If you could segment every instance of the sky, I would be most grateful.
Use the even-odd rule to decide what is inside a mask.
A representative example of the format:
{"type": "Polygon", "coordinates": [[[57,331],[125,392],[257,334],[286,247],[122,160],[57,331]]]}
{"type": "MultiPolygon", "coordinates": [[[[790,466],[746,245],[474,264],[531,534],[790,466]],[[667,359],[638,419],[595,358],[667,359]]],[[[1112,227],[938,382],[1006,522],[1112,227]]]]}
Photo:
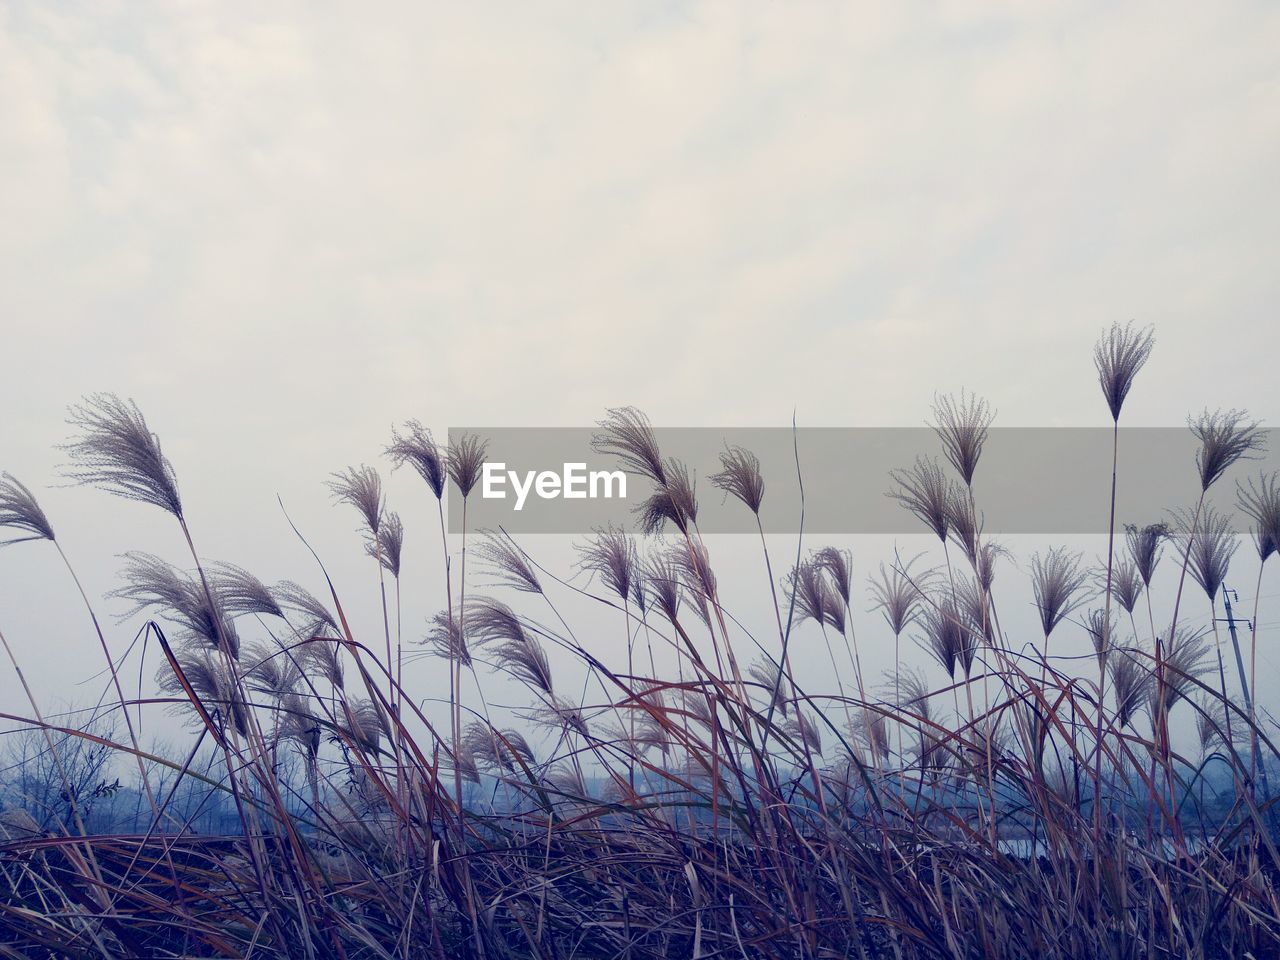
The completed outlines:
{"type": "MultiPolygon", "coordinates": [[[[386,4],[377,9],[342,3],[7,3],[0,4],[0,463],[38,491],[95,599],[114,586],[119,552],[140,547],[179,560],[182,543],[156,511],[58,484],[66,405],[97,389],[137,399],[176,466],[203,553],[314,583],[315,570],[283,520],[277,494],[343,576],[364,584],[354,517],[333,512],[322,482],[332,469],[377,459],[393,424],[415,416],[432,426],[590,426],[608,407],[633,403],[670,426],[835,426],[920,425],[934,392],[970,388],[988,398],[1003,425],[1106,425],[1089,353],[1100,330],[1115,320],[1155,324],[1158,347],[1124,411],[1128,425],[1175,426],[1201,407],[1242,407],[1274,426],[1280,238],[1280,7],[1261,3],[654,4],[386,4]]],[[[53,693],[84,673],[79,622],[54,557],[32,545],[0,552],[0,628],[31,660],[39,687],[53,693]]],[[[422,489],[398,475],[391,496],[429,540],[431,516],[422,489]]]]}

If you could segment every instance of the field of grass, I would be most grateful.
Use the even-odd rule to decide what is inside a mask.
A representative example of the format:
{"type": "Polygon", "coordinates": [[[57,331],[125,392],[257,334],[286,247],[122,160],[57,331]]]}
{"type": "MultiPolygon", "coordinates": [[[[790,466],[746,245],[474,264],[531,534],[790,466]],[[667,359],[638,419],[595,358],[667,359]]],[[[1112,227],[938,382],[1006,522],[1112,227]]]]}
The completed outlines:
{"type": "MultiPolygon", "coordinates": [[[[0,787],[0,957],[640,958],[1231,958],[1280,956],[1275,725],[1257,702],[1257,612],[1239,639],[1186,624],[1192,593],[1217,597],[1240,537],[1205,500],[1164,524],[1118,529],[1113,502],[1105,564],[1091,565],[1061,547],[1036,554],[1027,566],[1037,614],[1036,636],[1012,636],[1001,626],[1001,586],[1018,574],[999,543],[983,535],[972,487],[992,415],[977,397],[938,397],[933,412],[943,457],[903,466],[887,491],[937,539],[928,557],[855,565],[848,551],[801,542],[777,557],[765,536],[741,538],[772,586],[753,611],[722,606],[713,557],[698,529],[696,490],[685,465],[663,456],[647,418],[630,407],[608,412],[594,445],[650,487],[634,533],[604,529],[583,541],[577,570],[548,570],[508,535],[445,532],[444,498],[472,496],[486,455],[482,437],[440,446],[415,422],[391,438],[389,464],[418,474],[437,513],[444,574],[431,604],[440,610],[423,645],[400,644],[398,595],[429,586],[399,582],[403,528],[372,468],[349,469],[330,480],[336,502],[357,514],[381,593],[381,620],[355,624],[335,589],[316,596],[290,581],[268,586],[240,567],[204,562],[172,468],[136,406],[104,394],[72,408],[68,477],[168,513],[190,550],[181,563],[128,553],[118,596],[132,602],[146,641],[164,653],[155,698],[188,719],[192,736],[173,757],[140,743],[124,648],[80,591],[114,704],[110,727],[54,720],[35,697],[3,707],[7,736],[25,745],[0,787]],[[608,660],[590,652],[561,610],[573,594],[598,600],[627,644],[608,660]],[[947,679],[940,686],[902,662],[889,677],[863,676],[863,644],[898,647],[917,638],[947,679]],[[405,658],[427,654],[449,675],[449,709],[428,711],[405,678],[405,658]],[[491,719],[484,679],[495,671],[516,678],[527,692],[524,726],[491,719]],[[1097,656],[1065,666],[1050,653],[1070,623],[1086,625],[1097,656]],[[798,656],[831,662],[825,689],[805,689],[791,663],[798,656]],[[575,658],[597,696],[552,674],[554,649],[575,658]],[[135,814],[104,828],[101,806],[122,789],[136,798],[135,814]],[[870,599],[882,616],[877,637],[854,634],[851,614],[870,599]],[[1176,591],[1152,597],[1159,563],[1177,570],[1176,591]],[[743,662],[743,622],[755,625],[763,653],[743,662]],[[1195,739],[1170,734],[1175,712],[1194,719],[1195,739]],[[1204,783],[1212,771],[1224,801],[1206,805],[1204,783]]],[[[1193,417],[1199,455],[1187,468],[1203,494],[1231,482],[1252,528],[1236,566],[1259,576],[1280,545],[1280,481],[1245,470],[1263,435],[1243,412],[1193,417]]],[[[1150,330],[1116,326],[1102,335],[1093,361],[1118,444],[1123,403],[1153,348],[1150,330]]],[[[0,484],[0,523],[14,549],[63,549],[32,492],[7,473],[0,484]]],[[[711,484],[758,517],[766,489],[752,452],[729,447],[711,484]]],[[[23,674],[4,635],[5,665],[23,674]]]]}

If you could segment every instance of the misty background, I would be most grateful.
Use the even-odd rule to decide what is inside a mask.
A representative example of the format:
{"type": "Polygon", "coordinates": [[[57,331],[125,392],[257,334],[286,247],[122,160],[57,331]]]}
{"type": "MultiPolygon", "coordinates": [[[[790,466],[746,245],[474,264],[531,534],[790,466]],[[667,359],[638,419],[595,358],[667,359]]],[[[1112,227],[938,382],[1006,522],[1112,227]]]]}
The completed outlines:
{"type": "MultiPolygon", "coordinates": [[[[1104,325],[1131,319],[1156,325],[1157,348],[1124,408],[1126,426],[1177,426],[1204,407],[1241,407],[1274,426],[1280,212],[1280,8],[1264,4],[1019,5],[784,6],[761,3],[505,7],[72,3],[6,2],[0,18],[0,465],[35,490],[101,614],[123,612],[110,600],[123,550],[149,550],[183,565],[184,545],[168,516],[91,490],[58,486],[66,405],[97,389],[136,399],[174,464],[200,554],[322,590],[319,569],[289,527],[277,497],[326,562],[360,635],[381,642],[376,569],[364,554],[353,511],[332,507],[323,480],[348,464],[378,464],[394,423],[419,417],[441,436],[456,424],[588,427],[609,407],[632,403],[670,427],[873,426],[922,426],[935,391],[976,390],[998,411],[997,426],[1107,426],[1089,351],[1104,325]]],[[[56,553],[39,543],[0,549],[0,625],[42,703],[94,703],[106,684],[91,627],[56,553]]],[[[420,481],[401,470],[388,483],[389,506],[405,518],[403,639],[411,644],[444,603],[434,502],[420,481]]],[[[771,624],[757,544],[728,536],[709,543],[726,605],[766,644],[771,624]]],[[[926,536],[850,540],[859,589],[878,562],[932,547],[926,536]]],[[[621,651],[621,627],[566,591],[562,602],[596,654],[621,651]]],[[[997,583],[1008,630],[1033,636],[1028,584],[1011,566],[997,583]]],[[[1274,672],[1277,584],[1263,579],[1259,673],[1274,672]]],[[[855,620],[871,677],[893,661],[876,613],[855,620]]],[[[564,576],[575,558],[570,537],[522,539],[533,556],[564,576]]],[[[1063,543],[1094,558],[1106,550],[1101,538],[1009,538],[1020,567],[1032,550],[1063,543]]],[[[1251,609],[1257,560],[1243,543],[1227,582],[1251,609]]],[[[448,690],[440,661],[419,660],[409,678],[426,701],[448,690]]],[[[801,631],[800,679],[823,677],[817,636],[801,631]]],[[[109,642],[121,652],[142,624],[106,616],[109,642]]],[[[9,669],[0,672],[0,702],[21,713],[21,691],[9,669]]],[[[1060,650],[1088,655],[1084,629],[1064,623],[1060,650]]],[[[1207,602],[1188,592],[1182,622],[1209,625],[1207,602]]],[[[775,562],[795,551],[795,538],[776,537],[775,562]]],[[[1106,511],[1109,477],[1095,476],[1099,510],[1106,511]]],[[[175,721],[154,711],[143,737],[175,721]]],[[[145,690],[159,662],[152,650],[141,677],[145,690]]],[[[765,511],[796,508],[766,495],[765,511]]],[[[485,689],[500,704],[503,678],[485,689]]]]}

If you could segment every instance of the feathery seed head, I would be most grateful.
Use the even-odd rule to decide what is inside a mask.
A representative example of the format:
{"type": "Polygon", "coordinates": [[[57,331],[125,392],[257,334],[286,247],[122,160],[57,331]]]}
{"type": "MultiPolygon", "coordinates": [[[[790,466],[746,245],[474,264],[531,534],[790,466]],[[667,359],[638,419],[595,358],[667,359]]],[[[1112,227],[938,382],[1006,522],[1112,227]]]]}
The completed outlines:
{"type": "Polygon", "coordinates": [[[896,637],[918,617],[921,589],[931,576],[930,571],[913,577],[910,569],[919,557],[915,557],[902,566],[887,570],[884,564],[880,562],[878,577],[868,578],[875,609],[880,610],[896,637]]]}
{"type": "Polygon", "coordinates": [[[1104,664],[1111,649],[1114,632],[1114,620],[1108,621],[1105,608],[1099,608],[1089,611],[1084,624],[1100,664],[1104,664]]]}
{"type": "Polygon", "coordinates": [[[385,570],[398,580],[400,573],[404,531],[403,524],[397,512],[387,511],[383,519],[376,541],[367,542],[365,546],[366,552],[369,556],[379,561],[385,570]]]}
{"type": "Polygon", "coordinates": [[[734,496],[758,516],[764,493],[764,482],[760,472],[760,461],[754,454],[739,446],[731,446],[719,455],[722,468],[721,472],[712,475],[708,478],[714,486],[734,496]]]}
{"type": "Polygon", "coordinates": [[[231,615],[265,615],[284,618],[284,612],[270,590],[252,573],[234,564],[219,562],[211,565],[209,573],[211,588],[220,599],[224,610],[231,615]]]}
{"type": "Polygon", "coordinates": [[[1260,474],[1256,481],[1251,477],[1245,487],[1237,483],[1237,502],[1240,509],[1252,519],[1254,536],[1260,560],[1264,564],[1271,555],[1280,551],[1280,473],[1273,472],[1269,474],[1260,474]]]}
{"type": "Polygon", "coordinates": [[[471,668],[472,660],[469,649],[463,636],[457,618],[451,616],[448,611],[438,611],[430,621],[431,626],[423,643],[432,648],[435,655],[446,660],[456,660],[464,667],[471,668]]]}
{"type": "Polygon", "coordinates": [[[852,556],[850,551],[828,546],[818,551],[813,558],[814,566],[826,573],[837,595],[845,605],[849,604],[852,591],[852,556]]]}
{"type": "Polygon", "coordinates": [[[1139,710],[1150,698],[1155,678],[1151,669],[1149,656],[1128,648],[1118,648],[1107,663],[1115,705],[1115,715],[1120,727],[1128,727],[1139,710]]]}
{"type": "Polygon", "coordinates": [[[383,520],[384,498],[380,477],[373,468],[362,466],[358,469],[353,467],[331,474],[332,478],[327,484],[336,502],[349,504],[359,512],[370,536],[377,538],[383,520]]]}
{"type": "Polygon", "coordinates": [[[592,448],[598,453],[616,457],[626,471],[646,477],[661,487],[667,483],[667,469],[660,454],[655,434],[647,416],[634,407],[608,409],[606,418],[598,423],[601,430],[592,439],[592,448]]]}
{"type": "Polygon", "coordinates": [[[8,528],[19,531],[26,535],[0,542],[0,546],[36,539],[56,540],[52,526],[30,490],[9,473],[0,474],[0,527],[8,528]]]}
{"type": "Polygon", "coordinates": [[[934,430],[942,443],[946,457],[959,474],[967,488],[971,487],[973,477],[995,415],[984,400],[971,393],[962,390],[958,396],[935,395],[933,406],[934,430]]]}
{"type": "Polygon", "coordinates": [[[1068,553],[1065,548],[1053,548],[1047,555],[1035,554],[1031,561],[1034,598],[1039,615],[1044,636],[1048,637],[1056,626],[1086,599],[1081,593],[1089,575],[1087,570],[1082,568],[1080,555],[1068,553]]]}
{"type": "Polygon", "coordinates": [[[549,698],[554,696],[552,674],[546,654],[540,642],[526,634],[522,634],[523,639],[514,639],[495,644],[491,651],[495,665],[549,698]]]}
{"type": "Polygon", "coordinates": [[[304,637],[308,638],[327,634],[334,637],[340,635],[339,626],[327,607],[308,591],[296,583],[289,581],[281,581],[274,586],[271,591],[279,606],[300,615],[303,619],[297,630],[304,637]]]}
{"type": "Polygon", "coordinates": [[[1205,410],[1195,421],[1188,420],[1191,432],[1202,444],[1195,459],[1203,490],[1207,490],[1229,468],[1241,459],[1257,459],[1265,445],[1266,438],[1257,421],[1250,420],[1244,410],[1212,411],[1205,410]]]}
{"type": "Polygon", "coordinates": [[[950,521],[947,507],[951,483],[936,460],[918,457],[910,470],[894,469],[890,474],[896,488],[887,494],[929,527],[944,542],[946,538],[950,521]]]}
{"type": "Polygon", "coordinates": [[[921,644],[938,662],[952,679],[956,678],[957,667],[961,668],[967,677],[977,652],[977,636],[971,628],[969,618],[955,606],[950,596],[940,596],[925,606],[919,622],[924,632],[921,644]]]}
{"type": "Polygon", "coordinates": [[[197,580],[156,556],[140,552],[125,553],[126,565],[123,573],[124,585],[111,592],[110,596],[130,600],[135,604],[126,616],[132,616],[144,610],[155,609],[164,617],[184,628],[188,635],[200,643],[222,648],[235,660],[239,655],[239,638],[218,590],[217,581],[211,582],[208,593],[197,580]]]}
{"type": "Polygon", "coordinates": [[[504,532],[482,531],[484,538],[475,549],[478,557],[497,578],[498,584],[509,586],[518,591],[536,594],[543,592],[539,579],[527,555],[504,532]]]}
{"type": "MultiPolygon", "coordinates": [[[[1144,584],[1136,564],[1131,559],[1121,559],[1113,565],[1111,584],[1112,596],[1127,613],[1132,614],[1144,588],[1144,584]]],[[[1103,568],[1096,574],[1096,581],[1104,592],[1106,585],[1106,572],[1103,568]]]]}
{"type": "MultiPolygon", "coordinates": [[[[1192,680],[1205,675],[1211,669],[1209,663],[1211,648],[1204,630],[1195,630],[1179,624],[1171,639],[1166,640],[1164,646],[1164,709],[1166,713],[1182,698],[1188,695],[1194,687],[1192,680]]],[[[1149,693],[1149,709],[1154,718],[1159,706],[1157,698],[1157,684],[1152,683],[1149,693]]]]}
{"type": "Polygon", "coordinates": [[[1136,327],[1130,322],[1123,327],[1115,323],[1100,337],[1094,349],[1094,361],[1098,374],[1100,386],[1114,420],[1118,422],[1122,406],[1138,373],[1150,357],[1154,344],[1153,326],[1136,327]]]}
{"type": "Polygon", "coordinates": [[[686,464],[671,457],[665,464],[665,481],[657,487],[652,495],[637,507],[640,529],[648,535],[661,532],[666,522],[672,522],[682,534],[688,533],[690,526],[696,522],[698,507],[696,496],[696,484],[686,464]]]}
{"type": "Polygon", "coordinates": [[[637,555],[633,539],[622,530],[610,526],[596,530],[592,538],[578,548],[580,555],[579,568],[600,577],[608,588],[625,602],[630,598],[636,571],[637,555]]]}
{"type": "Polygon", "coordinates": [[[1230,562],[1239,544],[1228,516],[1207,505],[1201,511],[1198,521],[1193,531],[1194,515],[1184,511],[1178,511],[1174,513],[1177,523],[1177,536],[1184,550],[1189,549],[1190,567],[1193,577],[1213,602],[1227,574],[1230,562]]]}
{"type": "Polygon", "coordinates": [[[1162,544],[1170,535],[1170,529],[1166,523],[1160,522],[1147,525],[1141,528],[1131,524],[1125,525],[1127,548],[1145,587],[1150,588],[1151,581],[1162,552],[1162,544]]]}
{"type": "Polygon", "coordinates": [[[393,430],[392,440],[385,453],[393,460],[393,470],[406,464],[412,467],[428,485],[437,500],[442,499],[447,475],[444,452],[434,440],[429,430],[416,420],[410,420],[405,425],[406,434],[402,435],[393,430]]]}
{"type": "Polygon", "coordinates": [[[150,430],[140,410],[133,401],[126,402],[109,392],[87,396],[81,403],[70,408],[68,423],[79,431],[79,435],[62,446],[72,460],[64,472],[75,483],[100,487],[119,496],[158,506],[181,520],[183,514],[174,471],[162,452],[158,438],[150,430]]]}
{"type": "Polygon", "coordinates": [[[651,556],[646,566],[644,581],[647,592],[652,601],[668,620],[674,624],[677,620],[681,597],[681,570],[668,551],[651,556]]]}
{"type": "Polygon", "coordinates": [[[488,442],[473,434],[464,434],[449,441],[446,464],[448,474],[465,501],[480,478],[487,455],[488,442]]]}

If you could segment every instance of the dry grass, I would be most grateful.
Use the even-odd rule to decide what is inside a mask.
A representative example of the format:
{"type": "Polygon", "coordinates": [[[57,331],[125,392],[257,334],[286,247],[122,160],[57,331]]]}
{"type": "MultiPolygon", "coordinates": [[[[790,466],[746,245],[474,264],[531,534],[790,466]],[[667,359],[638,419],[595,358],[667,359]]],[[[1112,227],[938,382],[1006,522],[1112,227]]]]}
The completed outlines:
{"type": "MultiPolygon", "coordinates": [[[[663,457],[646,417],[630,408],[610,412],[596,446],[654,484],[640,520],[672,539],[651,550],[617,529],[601,530],[581,547],[580,576],[558,579],[508,537],[491,534],[476,551],[500,598],[469,594],[463,571],[448,570],[421,654],[444,659],[451,677],[450,729],[440,729],[400,679],[399,654],[352,623],[335,589],[320,599],[289,581],[272,587],[231,564],[185,569],[144,553],[129,555],[122,589],[164,657],[159,690],[197,734],[190,750],[174,760],[42,717],[5,713],[7,721],[43,731],[52,751],[78,739],[137,757],[156,778],[155,806],[136,831],[95,833],[73,823],[39,834],[9,815],[0,824],[0,957],[610,958],[1018,958],[1275,957],[1280,949],[1280,917],[1273,803],[1259,774],[1276,756],[1270,720],[1236,704],[1204,635],[1176,622],[1178,597],[1151,596],[1165,527],[1128,528],[1129,559],[1096,571],[1060,548],[1037,556],[1030,572],[1042,634],[1032,644],[1001,629],[995,571],[1001,548],[985,539],[967,488],[991,417],[982,401],[963,395],[935,411],[957,478],[926,457],[894,476],[894,496],[940,539],[932,570],[896,559],[881,563],[865,600],[857,597],[853,556],[830,547],[800,559],[771,598],[779,636],[745,672],[735,662],[745,636],[720,602],[713,556],[699,534],[693,481],[685,466],[663,457]],[[875,642],[917,638],[947,674],[939,686],[901,663],[873,693],[863,684],[851,606],[868,602],[884,614],[875,642]],[[1094,583],[1118,600],[1128,625],[1105,605],[1084,617],[1097,654],[1097,676],[1078,676],[1047,655],[1048,635],[1066,629],[1094,583]],[[626,662],[575,636],[560,607],[576,594],[610,608],[627,637],[626,662]],[[173,812],[180,784],[197,784],[234,814],[233,835],[197,834],[173,812]],[[489,703],[462,690],[463,669],[481,686],[484,666],[513,677],[527,692],[515,726],[489,719],[489,703]],[[551,647],[570,652],[603,696],[588,702],[552,670],[551,647]],[[786,652],[813,657],[825,644],[831,672],[823,690],[803,688],[786,652]],[[1140,629],[1132,612],[1140,599],[1175,612],[1168,630],[1140,629]],[[1226,802],[1209,812],[1203,780],[1213,766],[1230,775],[1226,802]],[[674,669],[662,674],[632,655],[638,643],[675,652],[674,669]],[[1183,753],[1167,731],[1170,712],[1183,711],[1197,732],[1183,753]],[[944,554],[949,531],[957,532],[966,571],[944,554]]],[[[187,529],[172,471],[133,405],[98,396],[77,410],[76,477],[163,508],[187,529]]],[[[393,461],[411,464],[439,499],[448,477],[466,497],[485,455],[480,438],[460,437],[446,454],[414,423],[390,448],[393,461]]],[[[403,530],[371,469],[336,474],[334,496],[358,509],[372,554],[398,581],[403,530]]],[[[1177,538],[1183,565],[1216,592],[1234,541],[1214,515],[1196,508],[1177,538]]],[[[1203,486],[1257,447],[1251,425],[1237,414],[1197,423],[1203,486]]],[[[1114,416],[1151,348],[1147,333],[1118,330],[1099,349],[1099,373],[1114,416]]],[[[712,482],[757,514],[765,487],[754,455],[731,447],[712,482]]],[[[0,523],[25,539],[53,539],[32,492],[5,475],[0,523]]],[[[1265,539],[1274,520],[1274,479],[1242,492],[1265,539]]]]}

